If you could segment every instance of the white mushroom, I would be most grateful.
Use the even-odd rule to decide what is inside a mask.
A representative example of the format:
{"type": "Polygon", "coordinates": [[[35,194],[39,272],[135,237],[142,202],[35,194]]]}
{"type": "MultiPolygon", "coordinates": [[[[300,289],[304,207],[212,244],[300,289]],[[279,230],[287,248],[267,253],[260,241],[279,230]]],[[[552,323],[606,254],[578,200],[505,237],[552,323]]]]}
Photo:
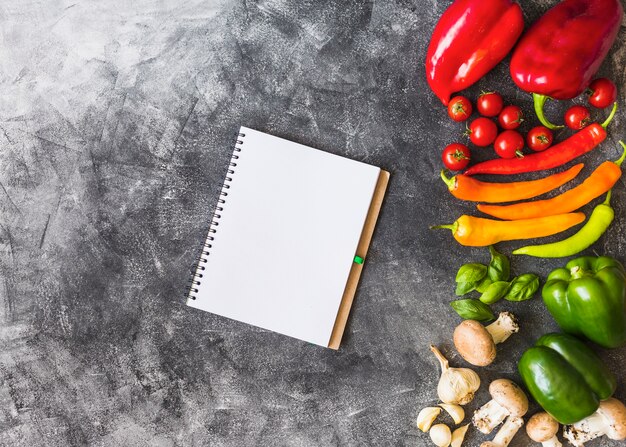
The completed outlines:
{"type": "Polygon", "coordinates": [[[510,335],[519,331],[519,326],[514,316],[509,312],[501,312],[497,320],[488,326],[483,326],[480,322],[473,320],[465,320],[455,328],[453,336],[453,341],[456,348],[460,355],[469,363],[476,366],[486,366],[492,363],[496,356],[496,345],[503,342],[508,339],[510,335]]]}
{"type": "Polygon", "coordinates": [[[622,440],[626,439],[626,406],[618,400],[613,398],[610,398],[601,402],[597,411],[583,420],[564,427],[564,436],[570,443],[576,447],[583,447],[584,443],[604,435],[613,440],[622,440]]]}
{"type": "Polygon", "coordinates": [[[510,380],[506,379],[497,379],[490,384],[489,389],[492,399],[476,411],[472,419],[473,425],[484,434],[488,434],[508,416],[515,417],[522,417],[528,410],[528,398],[519,386],[510,380]]]}
{"type": "Polygon", "coordinates": [[[556,435],[559,428],[559,422],[546,412],[541,412],[535,414],[531,417],[526,425],[526,431],[531,440],[542,443],[542,447],[563,447],[556,435]]]}
{"type": "Polygon", "coordinates": [[[525,423],[521,417],[510,416],[503,425],[492,441],[487,441],[482,443],[480,447],[507,447],[517,432],[521,427],[525,423]]]}

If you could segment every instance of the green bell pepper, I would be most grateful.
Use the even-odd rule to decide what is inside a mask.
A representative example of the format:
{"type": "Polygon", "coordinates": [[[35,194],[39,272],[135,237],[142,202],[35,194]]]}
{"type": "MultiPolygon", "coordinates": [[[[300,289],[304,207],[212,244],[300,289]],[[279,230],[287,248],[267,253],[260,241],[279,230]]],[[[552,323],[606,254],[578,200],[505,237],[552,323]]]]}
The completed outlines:
{"type": "Polygon", "coordinates": [[[574,423],[592,414],[598,409],[600,401],[608,398],[614,393],[616,386],[616,378],[606,367],[598,356],[584,343],[572,335],[555,333],[545,335],[523,354],[518,364],[518,369],[529,392],[542,408],[562,424],[574,423]]]}
{"type": "Polygon", "coordinates": [[[558,324],[564,332],[585,337],[603,347],[612,348],[623,345],[626,341],[626,274],[623,266],[616,260],[606,256],[596,257],[587,256],[575,259],[567,263],[566,267],[554,270],[549,276],[542,290],[543,301],[558,324]]]}

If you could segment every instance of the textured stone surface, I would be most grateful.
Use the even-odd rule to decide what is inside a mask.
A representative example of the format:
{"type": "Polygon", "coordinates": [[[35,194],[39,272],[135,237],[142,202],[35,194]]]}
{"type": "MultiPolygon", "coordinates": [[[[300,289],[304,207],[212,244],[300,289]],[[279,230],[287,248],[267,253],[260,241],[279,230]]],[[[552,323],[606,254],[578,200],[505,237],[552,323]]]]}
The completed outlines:
{"type": "MultiPolygon", "coordinates": [[[[0,7],[0,446],[411,446],[431,444],[413,423],[419,409],[436,402],[437,365],[427,349],[430,342],[440,345],[456,366],[464,364],[451,347],[451,331],[460,319],[450,310],[455,270],[464,262],[488,260],[487,250],[458,247],[449,234],[429,231],[430,224],[452,221],[473,206],[452,199],[438,178],[440,149],[463,132],[463,126],[450,121],[426,85],[422,64],[429,34],[448,1],[214,1],[192,0],[84,1],[5,0],[0,7]],[[341,351],[333,352],[185,307],[182,293],[204,237],[239,124],[384,167],[393,175],[341,351]]],[[[511,310],[521,318],[522,330],[502,347],[496,363],[479,371],[485,383],[497,377],[516,378],[516,358],[538,335],[556,328],[537,298],[525,303],[499,303],[494,308],[511,310]]],[[[589,251],[626,258],[623,179],[613,195],[617,218],[605,237],[589,251]]],[[[474,97],[482,89],[497,89],[530,112],[529,97],[512,86],[505,62],[468,92],[474,97]]],[[[584,176],[603,160],[617,155],[616,141],[624,136],[624,113],[618,114],[608,142],[586,158],[584,176]]],[[[601,71],[625,86],[626,36],[624,30],[601,71]]],[[[560,261],[514,259],[513,272],[535,271],[543,276],[560,261]]],[[[625,349],[600,353],[621,376],[617,396],[624,399],[625,349]]],[[[527,20],[534,20],[553,1],[523,2],[527,20]]],[[[520,447],[530,442],[522,432],[511,445],[520,447]]],[[[468,412],[488,398],[484,387],[468,412]]],[[[483,438],[470,431],[468,445],[478,445],[483,438]]],[[[551,104],[549,112],[557,114],[565,104],[551,104]]],[[[610,447],[619,443],[602,441],[588,445],[610,447]]],[[[507,253],[516,244],[502,244],[507,253]]]]}

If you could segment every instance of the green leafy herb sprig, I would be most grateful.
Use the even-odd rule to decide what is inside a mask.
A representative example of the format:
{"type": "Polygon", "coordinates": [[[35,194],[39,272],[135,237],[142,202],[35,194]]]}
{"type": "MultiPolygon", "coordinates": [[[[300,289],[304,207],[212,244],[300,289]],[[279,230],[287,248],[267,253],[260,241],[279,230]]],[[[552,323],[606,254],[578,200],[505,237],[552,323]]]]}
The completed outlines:
{"type": "Polygon", "coordinates": [[[509,281],[511,273],[510,262],[507,256],[497,251],[494,247],[490,245],[489,249],[491,257],[489,265],[477,263],[470,263],[462,265],[459,269],[456,276],[456,296],[463,296],[475,290],[481,294],[478,300],[470,298],[456,300],[451,303],[452,308],[463,318],[485,322],[493,320],[495,316],[489,306],[504,298],[509,301],[524,301],[533,297],[540,287],[539,277],[532,273],[521,274],[509,281]]]}

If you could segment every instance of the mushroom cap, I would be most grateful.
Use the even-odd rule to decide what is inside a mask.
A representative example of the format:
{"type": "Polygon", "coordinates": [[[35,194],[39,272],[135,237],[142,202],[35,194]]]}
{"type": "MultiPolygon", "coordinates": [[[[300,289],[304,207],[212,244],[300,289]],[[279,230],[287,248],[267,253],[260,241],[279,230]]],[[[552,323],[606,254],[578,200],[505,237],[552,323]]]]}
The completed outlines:
{"type": "Polygon", "coordinates": [[[610,398],[601,402],[598,411],[607,421],[607,427],[606,434],[610,439],[617,440],[622,440],[626,439],[626,406],[618,400],[614,398],[610,398]]]}
{"type": "Polygon", "coordinates": [[[541,412],[533,415],[529,420],[526,426],[526,431],[528,435],[533,441],[542,443],[551,439],[555,436],[559,428],[559,423],[552,416],[545,412],[541,412]]]}
{"type": "Polygon", "coordinates": [[[482,324],[474,320],[465,320],[455,328],[453,336],[453,341],[456,348],[460,355],[469,363],[476,366],[486,366],[492,363],[496,356],[496,346],[491,335],[482,324]]]}
{"type": "Polygon", "coordinates": [[[479,446],[482,447],[501,447],[500,445],[493,443],[495,442],[489,441],[485,441],[479,446]]]}
{"type": "Polygon", "coordinates": [[[494,400],[500,405],[508,410],[511,416],[516,417],[521,417],[525,415],[528,410],[529,403],[526,395],[518,385],[509,379],[498,379],[490,383],[489,392],[494,400]]]}

